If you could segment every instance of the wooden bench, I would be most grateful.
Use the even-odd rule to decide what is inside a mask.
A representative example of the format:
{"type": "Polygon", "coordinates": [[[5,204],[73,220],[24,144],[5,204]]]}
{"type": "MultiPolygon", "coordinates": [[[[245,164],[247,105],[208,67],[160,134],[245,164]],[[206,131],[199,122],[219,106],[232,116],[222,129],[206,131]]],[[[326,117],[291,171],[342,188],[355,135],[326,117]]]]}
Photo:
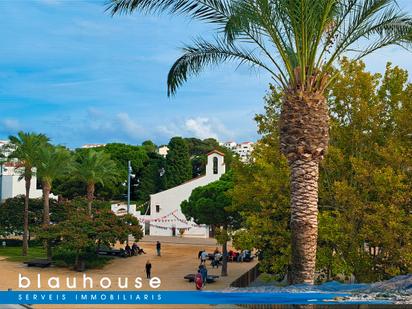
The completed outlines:
{"type": "MultiPolygon", "coordinates": [[[[220,277],[216,275],[208,275],[207,278],[206,282],[208,283],[212,283],[216,281],[216,280],[220,277]]],[[[185,276],[184,275],[184,279],[188,280],[190,282],[194,282],[195,278],[196,275],[194,274],[189,274],[185,276]]]]}
{"type": "Polygon", "coordinates": [[[116,249],[101,249],[97,251],[98,255],[115,256],[122,257],[126,257],[128,256],[126,252],[127,251],[116,249]]]}
{"type": "Polygon", "coordinates": [[[33,260],[25,261],[24,264],[27,264],[28,267],[39,267],[43,268],[51,266],[52,262],[50,260],[44,259],[37,259],[33,260]]]}

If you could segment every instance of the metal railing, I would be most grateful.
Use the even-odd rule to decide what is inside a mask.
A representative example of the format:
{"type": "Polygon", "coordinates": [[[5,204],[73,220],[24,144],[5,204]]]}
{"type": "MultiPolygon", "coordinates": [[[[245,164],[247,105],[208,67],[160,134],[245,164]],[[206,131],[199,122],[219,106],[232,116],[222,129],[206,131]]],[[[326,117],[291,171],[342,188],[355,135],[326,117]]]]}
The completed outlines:
{"type": "Polygon", "coordinates": [[[259,264],[258,262],[255,266],[238,278],[230,284],[230,287],[248,287],[252,281],[253,282],[260,274],[259,268],[259,264]]]}

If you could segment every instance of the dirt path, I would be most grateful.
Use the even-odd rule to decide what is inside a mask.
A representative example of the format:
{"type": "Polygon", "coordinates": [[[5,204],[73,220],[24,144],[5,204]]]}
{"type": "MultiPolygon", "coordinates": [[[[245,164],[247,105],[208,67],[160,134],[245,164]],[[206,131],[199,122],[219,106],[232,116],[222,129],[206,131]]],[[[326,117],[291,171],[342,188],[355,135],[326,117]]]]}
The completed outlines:
{"type": "MultiPolygon", "coordinates": [[[[116,258],[110,264],[99,270],[88,270],[84,273],[93,279],[93,290],[102,290],[99,284],[101,277],[108,277],[112,280],[113,284],[109,290],[118,290],[117,283],[118,277],[129,277],[129,288],[124,290],[137,290],[132,286],[136,277],[142,277],[143,286],[141,290],[153,290],[148,286],[148,281],[145,277],[144,265],[149,258],[152,264],[152,275],[161,278],[161,284],[159,290],[194,290],[194,284],[190,283],[183,279],[183,276],[189,273],[195,273],[199,263],[197,256],[199,250],[204,248],[208,252],[212,252],[216,246],[206,245],[202,244],[198,245],[190,243],[181,243],[177,244],[173,243],[162,242],[162,257],[156,256],[155,243],[151,241],[139,243],[148,254],[127,258],[116,258]]],[[[82,290],[82,278],[83,274],[66,269],[53,267],[44,269],[38,268],[28,268],[24,264],[0,260],[0,290],[6,290],[11,287],[14,290],[18,290],[18,274],[28,277],[32,282],[30,290],[37,290],[36,275],[41,274],[41,280],[42,290],[51,289],[47,287],[47,280],[51,277],[59,277],[62,290],[68,290],[65,286],[66,277],[77,278],[77,290],[82,290]]],[[[256,262],[248,263],[229,263],[228,268],[229,272],[229,276],[219,278],[216,283],[206,285],[205,290],[219,290],[228,287],[230,283],[256,264],[256,262]]],[[[90,306],[74,306],[38,305],[34,308],[93,308],[90,306]]],[[[173,308],[184,308],[185,306],[144,306],[131,305],[124,308],[152,308],[156,307],[173,308]]],[[[208,274],[220,275],[220,269],[213,269],[208,265],[208,274]]],[[[105,306],[92,307],[107,308],[119,308],[119,306],[105,306]]],[[[189,308],[194,306],[186,306],[189,308]]]]}

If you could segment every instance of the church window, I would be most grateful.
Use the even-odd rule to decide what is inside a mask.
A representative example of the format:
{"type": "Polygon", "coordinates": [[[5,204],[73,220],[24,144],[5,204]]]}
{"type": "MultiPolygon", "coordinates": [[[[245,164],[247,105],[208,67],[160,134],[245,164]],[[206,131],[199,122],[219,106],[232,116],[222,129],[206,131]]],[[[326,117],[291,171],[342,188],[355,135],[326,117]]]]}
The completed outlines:
{"type": "Polygon", "coordinates": [[[215,157],[213,159],[213,174],[218,174],[218,159],[219,158],[215,157]]]}

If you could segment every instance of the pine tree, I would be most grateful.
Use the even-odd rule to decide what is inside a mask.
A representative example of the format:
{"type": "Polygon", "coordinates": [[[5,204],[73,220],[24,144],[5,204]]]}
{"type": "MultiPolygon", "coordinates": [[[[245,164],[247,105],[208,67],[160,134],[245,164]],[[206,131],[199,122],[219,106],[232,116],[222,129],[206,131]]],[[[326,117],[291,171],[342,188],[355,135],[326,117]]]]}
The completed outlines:
{"type": "Polygon", "coordinates": [[[183,138],[179,137],[173,137],[170,141],[168,145],[169,151],[166,157],[166,187],[169,188],[176,186],[190,179],[192,174],[192,168],[189,155],[189,151],[187,143],[183,138]]]}

